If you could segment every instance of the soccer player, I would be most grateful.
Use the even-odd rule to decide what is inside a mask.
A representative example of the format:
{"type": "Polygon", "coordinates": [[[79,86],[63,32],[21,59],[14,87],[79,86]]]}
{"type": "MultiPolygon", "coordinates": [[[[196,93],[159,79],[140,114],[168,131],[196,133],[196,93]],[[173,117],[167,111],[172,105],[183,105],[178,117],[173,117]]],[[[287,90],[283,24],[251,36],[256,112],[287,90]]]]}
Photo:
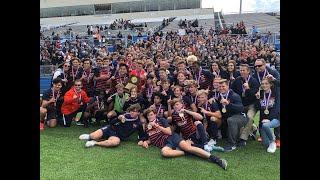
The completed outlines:
{"type": "Polygon", "coordinates": [[[93,97],[94,95],[94,86],[93,77],[94,73],[91,66],[92,66],[92,61],[88,58],[87,58],[83,60],[83,71],[81,79],[83,85],[82,89],[86,92],[89,97],[93,97]]]}
{"type": "Polygon", "coordinates": [[[109,113],[108,111],[107,117],[109,120],[123,113],[124,109],[123,110],[124,104],[129,98],[129,94],[125,92],[124,91],[124,85],[122,84],[117,84],[116,87],[117,92],[109,97],[108,96],[107,103],[110,103],[109,106],[110,109],[112,109],[109,113]]]}
{"type": "Polygon", "coordinates": [[[144,139],[138,142],[138,146],[139,145],[145,148],[148,148],[150,143],[161,149],[161,155],[164,157],[177,157],[185,155],[185,152],[195,155],[208,160],[211,162],[216,164],[225,170],[226,170],[227,166],[227,160],[223,159],[211,154],[200,148],[191,145],[191,143],[184,140],[176,133],[171,130],[168,123],[165,119],[161,118],[157,118],[155,110],[151,108],[146,110],[145,115],[148,119],[148,123],[145,130],[147,134],[144,139]]]}
{"type": "Polygon", "coordinates": [[[198,102],[197,100],[198,113],[200,113],[203,115],[204,119],[205,126],[210,138],[211,138],[215,141],[217,140],[218,136],[218,127],[220,127],[221,123],[221,113],[218,106],[217,101],[209,102],[208,97],[208,92],[205,90],[200,90],[197,92],[197,96],[198,102]]]}
{"type": "Polygon", "coordinates": [[[101,146],[102,147],[114,147],[119,145],[121,141],[127,140],[133,133],[138,131],[139,135],[139,139],[145,137],[142,125],[139,119],[140,110],[141,108],[139,104],[135,104],[130,106],[127,110],[128,110],[128,113],[126,113],[115,118],[111,121],[110,120],[110,125],[108,125],[89,134],[83,134],[79,136],[80,141],[81,140],[87,140],[85,147],[101,146]],[[103,141],[98,141],[101,140],[103,141]]]}
{"type": "Polygon", "coordinates": [[[58,116],[62,114],[61,113],[60,108],[63,100],[63,96],[61,95],[62,79],[58,77],[58,78],[53,79],[53,87],[44,92],[44,93],[42,97],[42,104],[40,109],[40,113],[41,121],[44,125],[44,118],[47,114],[47,123],[48,127],[56,127],[57,123],[58,116]]]}
{"type": "Polygon", "coordinates": [[[187,110],[184,109],[184,106],[181,99],[176,98],[172,100],[171,105],[173,106],[174,110],[172,114],[172,124],[175,126],[179,127],[180,131],[184,140],[191,140],[192,144],[195,146],[203,149],[205,144],[207,143],[207,139],[205,130],[202,122],[201,121],[203,120],[203,116],[199,113],[187,110]],[[193,123],[193,119],[195,120],[193,123]]]}

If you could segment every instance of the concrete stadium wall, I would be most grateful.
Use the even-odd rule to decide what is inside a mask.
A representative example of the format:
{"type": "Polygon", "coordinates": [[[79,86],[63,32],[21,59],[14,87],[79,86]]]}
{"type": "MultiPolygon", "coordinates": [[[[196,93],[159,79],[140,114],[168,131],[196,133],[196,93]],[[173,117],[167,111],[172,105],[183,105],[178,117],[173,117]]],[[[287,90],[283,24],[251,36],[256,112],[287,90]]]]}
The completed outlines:
{"type": "Polygon", "coordinates": [[[60,17],[48,18],[41,18],[39,23],[45,26],[57,26],[72,23],[76,23],[73,25],[79,25],[100,24],[110,24],[116,19],[122,18],[125,19],[146,19],[146,17],[150,18],[171,17],[176,17],[197,16],[204,15],[213,14],[213,9],[183,9],[185,10],[181,10],[159,11],[145,12],[129,13],[117,14],[105,15],[101,15],[79,16],[60,17]]]}
{"type": "Polygon", "coordinates": [[[105,4],[112,3],[123,2],[138,1],[142,1],[140,0],[40,0],[40,8],[60,7],[67,6],[87,5],[98,4],[105,4]]]}

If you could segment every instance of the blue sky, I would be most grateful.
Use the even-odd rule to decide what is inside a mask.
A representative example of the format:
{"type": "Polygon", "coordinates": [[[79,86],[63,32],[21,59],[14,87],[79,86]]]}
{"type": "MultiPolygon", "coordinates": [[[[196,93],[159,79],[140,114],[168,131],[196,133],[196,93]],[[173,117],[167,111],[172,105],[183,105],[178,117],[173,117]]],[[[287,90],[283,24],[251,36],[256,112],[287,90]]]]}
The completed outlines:
{"type": "MultiPolygon", "coordinates": [[[[264,12],[269,11],[280,11],[280,0],[242,0],[242,11],[264,12]]],[[[232,12],[239,12],[240,2],[240,0],[202,0],[202,7],[205,8],[212,8],[213,5],[216,12],[222,10],[224,14],[225,13],[232,12]]]]}

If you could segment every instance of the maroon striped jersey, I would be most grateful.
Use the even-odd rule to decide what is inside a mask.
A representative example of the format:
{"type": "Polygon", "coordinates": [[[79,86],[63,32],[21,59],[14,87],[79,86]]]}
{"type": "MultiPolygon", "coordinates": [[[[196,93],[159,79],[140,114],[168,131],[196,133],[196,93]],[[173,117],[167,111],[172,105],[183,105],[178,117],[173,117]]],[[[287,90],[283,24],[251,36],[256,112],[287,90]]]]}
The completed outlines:
{"type": "Polygon", "coordinates": [[[193,122],[192,117],[192,116],[184,112],[183,115],[183,117],[180,117],[178,112],[173,112],[172,117],[172,123],[180,127],[181,132],[184,139],[188,139],[192,134],[196,133],[196,127],[193,122]]]}
{"type": "MultiPolygon", "coordinates": [[[[160,148],[163,148],[166,144],[167,139],[171,136],[170,135],[164,134],[160,129],[153,127],[150,129],[149,130],[147,125],[146,130],[146,131],[152,144],[160,148]]],[[[155,123],[165,128],[169,127],[169,125],[166,119],[162,118],[158,119],[158,117],[155,121],[155,123]]]]}
{"type": "Polygon", "coordinates": [[[109,75],[110,77],[106,79],[100,80],[96,80],[96,87],[95,85],[96,90],[100,90],[104,91],[111,88],[111,84],[106,82],[109,81],[107,80],[111,77],[111,73],[108,68],[100,68],[98,73],[100,74],[95,74],[96,77],[100,77],[102,75],[109,75]]]}

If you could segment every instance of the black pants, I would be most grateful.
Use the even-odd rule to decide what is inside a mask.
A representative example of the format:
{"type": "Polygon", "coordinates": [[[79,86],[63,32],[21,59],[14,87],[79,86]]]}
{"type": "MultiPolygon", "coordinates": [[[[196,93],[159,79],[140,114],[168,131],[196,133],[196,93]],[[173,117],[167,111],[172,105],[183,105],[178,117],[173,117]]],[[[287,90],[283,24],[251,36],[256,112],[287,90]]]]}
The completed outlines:
{"type": "Polygon", "coordinates": [[[243,115],[239,114],[238,114],[227,118],[228,128],[228,133],[227,131],[228,137],[228,143],[231,145],[235,145],[237,142],[240,136],[240,129],[243,127],[245,127],[249,119],[243,115]]]}
{"type": "Polygon", "coordinates": [[[203,149],[205,144],[208,142],[208,141],[205,130],[203,124],[198,124],[197,127],[196,133],[192,134],[189,138],[193,141],[194,144],[192,146],[198,147],[203,149]]]}
{"type": "Polygon", "coordinates": [[[218,127],[217,123],[210,120],[208,122],[207,131],[209,135],[209,137],[216,140],[217,138],[218,131],[218,127]]]}
{"type": "Polygon", "coordinates": [[[86,108],[86,105],[82,105],[78,110],[72,113],[67,115],[63,114],[62,116],[62,120],[60,121],[60,125],[66,127],[70,127],[72,122],[73,118],[76,117],[76,116],[78,112],[82,112],[81,119],[80,117],[80,122],[84,121],[82,120],[84,112],[86,108]]]}

